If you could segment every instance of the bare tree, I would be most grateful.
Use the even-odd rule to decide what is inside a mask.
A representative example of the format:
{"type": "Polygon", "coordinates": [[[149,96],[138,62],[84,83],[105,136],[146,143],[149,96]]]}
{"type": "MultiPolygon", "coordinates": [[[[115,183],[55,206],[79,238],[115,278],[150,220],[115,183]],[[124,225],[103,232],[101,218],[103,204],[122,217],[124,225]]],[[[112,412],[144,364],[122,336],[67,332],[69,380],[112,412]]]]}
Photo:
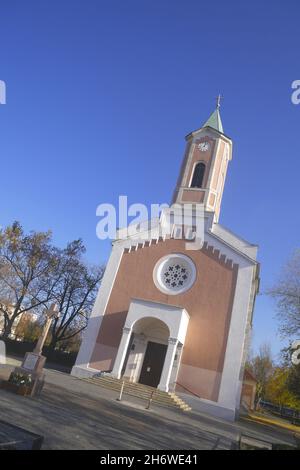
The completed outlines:
{"type": "Polygon", "coordinates": [[[95,300],[98,285],[102,278],[104,271],[103,267],[98,268],[87,265],[83,259],[85,248],[81,240],[76,240],[68,244],[65,249],[55,248],[51,243],[51,232],[32,232],[26,236],[20,224],[16,222],[0,232],[0,314],[4,317],[2,338],[7,338],[11,334],[13,325],[20,316],[26,312],[31,311],[39,314],[54,301],[58,304],[61,314],[60,318],[53,321],[51,332],[50,348],[54,349],[60,341],[65,343],[77,335],[86,327],[89,315],[95,300]]]}
{"type": "Polygon", "coordinates": [[[4,325],[2,337],[5,339],[10,335],[13,325],[18,317],[30,310],[34,311],[47,303],[53,294],[53,290],[57,281],[55,274],[58,261],[57,250],[52,247],[51,242],[51,232],[32,232],[26,236],[19,222],[15,222],[0,232],[0,311],[4,318],[4,325]]]}
{"type": "Polygon", "coordinates": [[[85,252],[85,248],[81,240],[77,240],[68,244],[67,248],[61,251],[60,255],[59,272],[59,282],[56,283],[54,291],[54,300],[58,305],[61,316],[53,321],[51,332],[52,337],[49,347],[54,350],[58,343],[66,342],[79,334],[87,325],[89,315],[94,303],[99,284],[103,276],[104,271],[103,267],[98,268],[89,266],[83,261],[82,257],[85,252]]]}
{"type": "Polygon", "coordinates": [[[276,301],[277,307],[277,317],[279,321],[279,330],[283,338],[290,338],[300,333],[300,250],[297,250],[283,268],[278,280],[276,284],[266,292],[276,301]]]}

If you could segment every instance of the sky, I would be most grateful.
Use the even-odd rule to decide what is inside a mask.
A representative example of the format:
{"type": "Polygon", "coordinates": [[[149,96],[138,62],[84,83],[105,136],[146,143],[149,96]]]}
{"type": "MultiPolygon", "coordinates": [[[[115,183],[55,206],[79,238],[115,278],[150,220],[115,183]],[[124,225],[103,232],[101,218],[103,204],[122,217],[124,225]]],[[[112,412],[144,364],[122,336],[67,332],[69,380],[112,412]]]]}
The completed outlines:
{"type": "Polygon", "coordinates": [[[298,49],[300,4],[297,0],[280,1],[276,0],[243,2],[234,0],[208,2],[201,0],[26,0],[0,0],[0,79],[6,82],[6,105],[0,105],[0,139],[1,179],[0,226],[19,220],[26,230],[52,230],[54,242],[60,246],[81,236],[87,248],[87,260],[94,264],[105,263],[110,253],[110,243],[96,238],[96,207],[102,203],[117,204],[119,195],[127,195],[129,203],[169,203],[175,185],[184,151],[185,135],[201,126],[215,107],[215,98],[220,92],[223,96],[221,111],[224,132],[233,139],[233,157],[228,170],[221,214],[220,223],[259,247],[259,260],[261,264],[261,290],[256,302],[254,318],[253,349],[257,350],[262,343],[269,342],[276,356],[283,344],[278,335],[274,304],[264,292],[276,282],[282,266],[299,246],[300,146],[299,137],[300,107],[291,102],[292,82],[300,78],[298,49]]]}

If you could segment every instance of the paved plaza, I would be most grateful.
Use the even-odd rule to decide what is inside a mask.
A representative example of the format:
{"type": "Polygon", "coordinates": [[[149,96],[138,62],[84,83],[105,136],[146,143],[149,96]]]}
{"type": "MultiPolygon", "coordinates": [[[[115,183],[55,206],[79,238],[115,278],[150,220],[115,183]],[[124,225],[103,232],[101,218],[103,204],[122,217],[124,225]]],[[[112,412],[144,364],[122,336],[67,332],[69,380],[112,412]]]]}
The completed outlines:
{"type": "MultiPolygon", "coordinates": [[[[241,420],[236,423],[230,423],[201,414],[192,412],[186,413],[154,405],[150,411],[145,410],[146,402],[125,396],[123,402],[116,401],[117,393],[75,378],[64,372],[51,369],[46,369],[46,383],[40,398],[31,398],[19,396],[0,389],[0,419],[33,432],[44,436],[43,449],[96,449],[100,450],[127,449],[229,449],[235,448],[241,434],[274,443],[294,445],[295,441],[292,432],[278,430],[273,427],[241,420]]],[[[10,367],[0,370],[0,378],[8,375],[10,367]]],[[[19,361],[11,360],[11,364],[17,364],[19,361]]]]}

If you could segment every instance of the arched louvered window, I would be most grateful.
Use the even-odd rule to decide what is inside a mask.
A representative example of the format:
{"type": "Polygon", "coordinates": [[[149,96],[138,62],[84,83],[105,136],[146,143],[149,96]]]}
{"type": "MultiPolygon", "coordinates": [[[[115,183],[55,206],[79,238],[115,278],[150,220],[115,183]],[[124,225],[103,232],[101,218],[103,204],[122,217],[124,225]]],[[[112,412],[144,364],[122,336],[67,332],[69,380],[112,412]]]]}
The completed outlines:
{"type": "Polygon", "coordinates": [[[191,184],[192,189],[193,188],[200,188],[202,187],[205,170],[205,164],[201,162],[200,162],[195,165],[195,166],[191,184]]]}

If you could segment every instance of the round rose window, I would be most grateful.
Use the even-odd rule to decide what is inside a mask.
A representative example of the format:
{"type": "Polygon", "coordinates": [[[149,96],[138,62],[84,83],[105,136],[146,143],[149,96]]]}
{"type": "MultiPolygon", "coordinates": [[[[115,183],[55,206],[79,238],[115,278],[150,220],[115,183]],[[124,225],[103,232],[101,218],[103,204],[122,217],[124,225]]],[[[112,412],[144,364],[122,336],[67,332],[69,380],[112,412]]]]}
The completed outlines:
{"type": "Polygon", "coordinates": [[[193,285],[196,277],[196,269],[194,264],[190,258],[181,254],[171,254],[159,260],[154,269],[153,278],[158,289],[165,293],[173,295],[185,292],[187,290],[193,285]]]}

